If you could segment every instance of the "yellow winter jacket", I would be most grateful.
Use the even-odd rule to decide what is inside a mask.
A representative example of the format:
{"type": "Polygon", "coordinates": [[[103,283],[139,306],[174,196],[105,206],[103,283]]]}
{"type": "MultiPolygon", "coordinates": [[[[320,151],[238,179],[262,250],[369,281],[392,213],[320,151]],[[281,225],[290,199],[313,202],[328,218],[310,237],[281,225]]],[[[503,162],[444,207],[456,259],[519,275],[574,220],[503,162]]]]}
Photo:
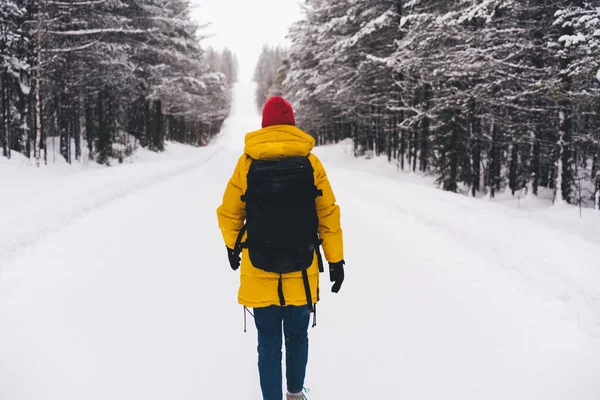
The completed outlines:
{"type": "MultiPolygon", "coordinates": [[[[323,195],[315,199],[319,221],[319,235],[323,242],[323,251],[328,262],[339,262],[344,258],[343,251],[342,231],[340,223],[340,210],[323,166],[318,158],[311,152],[315,144],[314,139],[296,127],[288,125],[275,125],[247,134],[245,152],[240,158],[233,174],[227,185],[223,198],[223,203],[217,210],[218,222],[226,245],[233,250],[239,233],[245,222],[245,204],[241,199],[247,188],[247,175],[253,159],[265,160],[293,156],[308,156],[313,167],[316,187],[323,191],[323,195]]],[[[240,286],[238,296],[238,303],[250,308],[258,308],[281,304],[278,293],[279,274],[271,273],[255,268],[250,261],[247,249],[243,249],[242,253],[240,286]]],[[[301,271],[283,275],[282,286],[286,305],[300,306],[308,304],[301,271]]],[[[316,254],[312,266],[307,270],[311,290],[312,300],[315,305],[319,299],[319,275],[316,254]]]]}

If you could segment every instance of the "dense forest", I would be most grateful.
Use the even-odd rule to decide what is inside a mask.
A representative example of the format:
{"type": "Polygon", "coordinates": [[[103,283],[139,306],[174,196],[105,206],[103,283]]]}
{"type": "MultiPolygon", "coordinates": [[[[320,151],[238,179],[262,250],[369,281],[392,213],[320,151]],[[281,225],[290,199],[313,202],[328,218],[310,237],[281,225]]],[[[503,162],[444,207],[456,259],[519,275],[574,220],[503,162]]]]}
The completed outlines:
{"type": "Polygon", "coordinates": [[[163,151],[165,139],[202,146],[218,131],[230,108],[232,87],[237,75],[237,60],[227,49],[221,53],[201,48],[201,29],[190,17],[190,6],[187,0],[121,0],[113,1],[3,0],[0,4],[0,148],[4,157],[11,157],[12,152],[19,152],[30,158],[47,160],[49,142],[69,164],[83,156],[104,164],[122,160],[140,145],[155,151],[163,151]]]}
{"type": "Polygon", "coordinates": [[[292,45],[287,56],[275,69],[280,77],[273,85],[295,104],[299,124],[317,138],[321,145],[352,137],[356,156],[367,152],[385,156],[400,169],[433,174],[443,190],[495,197],[498,192],[545,194],[557,202],[598,206],[600,193],[600,8],[588,1],[510,0],[350,0],[307,0],[304,8],[305,16],[290,31],[292,45]]]}

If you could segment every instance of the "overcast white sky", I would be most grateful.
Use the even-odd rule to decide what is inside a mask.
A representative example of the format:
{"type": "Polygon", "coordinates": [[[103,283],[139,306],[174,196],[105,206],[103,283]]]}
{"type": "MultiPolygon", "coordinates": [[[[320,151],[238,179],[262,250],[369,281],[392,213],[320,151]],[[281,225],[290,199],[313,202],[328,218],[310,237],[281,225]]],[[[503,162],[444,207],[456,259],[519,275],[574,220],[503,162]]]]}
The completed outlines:
{"type": "Polygon", "coordinates": [[[238,57],[240,64],[240,80],[248,81],[250,80],[263,45],[289,44],[285,37],[291,24],[302,17],[298,0],[191,0],[195,7],[193,13],[194,18],[200,22],[213,22],[207,32],[215,36],[203,42],[204,46],[210,45],[216,49],[230,48],[238,57]]]}

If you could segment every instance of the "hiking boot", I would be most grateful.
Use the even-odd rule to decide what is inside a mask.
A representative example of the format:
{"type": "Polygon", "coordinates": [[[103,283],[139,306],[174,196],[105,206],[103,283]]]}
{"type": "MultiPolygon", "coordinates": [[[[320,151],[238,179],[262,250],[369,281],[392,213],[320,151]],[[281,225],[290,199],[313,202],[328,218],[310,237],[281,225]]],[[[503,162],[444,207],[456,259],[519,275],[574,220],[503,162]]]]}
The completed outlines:
{"type": "Polygon", "coordinates": [[[288,392],[286,396],[286,399],[289,400],[302,400],[306,399],[303,394],[302,392],[294,394],[292,394],[288,392]]]}

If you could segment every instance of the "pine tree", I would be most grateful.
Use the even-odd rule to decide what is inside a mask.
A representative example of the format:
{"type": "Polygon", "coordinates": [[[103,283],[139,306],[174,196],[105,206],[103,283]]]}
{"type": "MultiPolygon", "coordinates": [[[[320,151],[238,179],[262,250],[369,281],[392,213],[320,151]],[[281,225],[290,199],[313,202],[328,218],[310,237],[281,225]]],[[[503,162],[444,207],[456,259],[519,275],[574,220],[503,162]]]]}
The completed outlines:
{"type": "Polygon", "coordinates": [[[60,153],[68,163],[81,158],[86,141],[88,158],[107,164],[113,159],[123,160],[139,144],[161,152],[168,131],[169,115],[190,120],[185,125],[194,131],[183,137],[196,145],[205,142],[217,132],[224,118],[228,115],[231,101],[231,88],[237,77],[237,60],[231,52],[225,51],[224,72],[211,71],[200,43],[199,26],[190,19],[190,6],[187,0],[125,0],[106,2],[80,2],[11,0],[0,5],[0,47],[2,54],[0,69],[0,114],[2,118],[0,141],[5,156],[10,156],[11,150],[30,155],[33,147],[45,150],[46,139],[58,139],[60,153]],[[201,138],[205,125],[214,126],[201,138]]]}
{"type": "Polygon", "coordinates": [[[434,0],[351,2],[336,0],[308,0],[304,9],[305,18],[291,28],[292,47],[281,71],[285,74],[284,91],[296,104],[298,121],[323,143],[353,137],[356,156],[368,150],[385,155],[402,169],[436,174],[441,187],[452,192],[467,189],[474,196],[485,193],[493,197],[500,191],[509,190],[514,196],[528,189],[534,195],[555,192],[569,202],[594,201],[594,179],[600,167],[598,106],[595,102],[600,85],[598,32],[600,19],[596,7],[584,1],[517,0],[434,0]]]}
{"type": "Polygon", "coordinates": [[[285,78],[283,70],[284,63],[287,57],[287,52],[279,47],[272,48],[268,46],[264,46],[261,53],[256,67],[254,72],[253,79],[257,84],[256,95],[256,103],[260,112],[264,104],[268,98],[274,95],[283,95],[283,89],[282,85],[285,78]]]}

